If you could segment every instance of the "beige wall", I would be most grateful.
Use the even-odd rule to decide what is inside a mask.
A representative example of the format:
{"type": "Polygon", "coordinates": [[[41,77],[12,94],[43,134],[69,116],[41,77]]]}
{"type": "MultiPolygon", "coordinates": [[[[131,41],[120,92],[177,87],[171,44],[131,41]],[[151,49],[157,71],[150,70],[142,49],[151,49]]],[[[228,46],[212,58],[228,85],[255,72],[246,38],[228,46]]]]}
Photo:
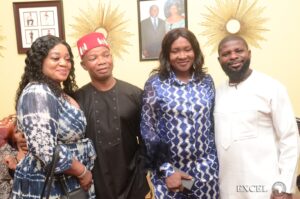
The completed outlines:
{"type": "MultiPolygon", "coordinates": [[[[260,43],[262,48],[260,49],[252,48],[252,67],[266,73],[282,82],[287,87],[293,106],[296,116],[300,117],[300,96],[298,87],[300,84],[300,67],[297,66],[300,49],[300,26],[299,28],[300,14],[299,9],[300,5],[300,1],[296,0],[282,1],[276,1],[260,0],[258,5],[267,7],[263,15],[269,19],[265,26],[271,31],[262,34],[267,40],[260,43]]],[[[0,34],[7,37],[0,45],[4,46],[6,49],[1,51],[4,57],[0,57],[0,118],[14,112],[14,100],[15,92],[23,70],[25,56],[17,53],[15,30],[12,2],[15,2],[19,0],[0,0],[0,34]]],[[[124,17],[129,19],[128,27],[128,31],[134,34],[129,40],[132,45],[128,47],[128,54],[123,54],[123,59],[115,58],[115,66],[114,73],[117,78],[125,80],[134,84],[142,88],[144,83],[147,78],[150,71],[157,65],[157,61],[140,62],[139,58],[137,8],[137,1],[131,0],[111,0],[112,6],[118,6],[121,11],[125,11],[124,17]]],[[[200,35],[203,29],[200,25],[201,19],[203,19],[202,13],[207,11],[205,7],[210,5],[214,2],[211,0],[188,0],[188,23],[189,29],[195,33],[202,45],[206,42],[206,38],[200,35]]],[[[88,9],[90,5],[97,5],[98,0],[77,1],[71,0],[63,0],[66,39],[70,44],[74,44],[76,39],[71,37],[72,30],[70,24],[74,24],[74,18],[80,9],[88,9]]],[[[226,78],[221,70],[217,61],[217,55],[210,53],[211,48],[202,48],[206,57],[206,64],[217,85],[226,78]]],[[[80,87],[89,81],[88,74],[80,67],[77,49],[73,48],[73,51],[76,57],[76,68],[77,81],[80,87]]],[[[101,0],[101,2],[108,2],[108,0],[101,0]]]]}

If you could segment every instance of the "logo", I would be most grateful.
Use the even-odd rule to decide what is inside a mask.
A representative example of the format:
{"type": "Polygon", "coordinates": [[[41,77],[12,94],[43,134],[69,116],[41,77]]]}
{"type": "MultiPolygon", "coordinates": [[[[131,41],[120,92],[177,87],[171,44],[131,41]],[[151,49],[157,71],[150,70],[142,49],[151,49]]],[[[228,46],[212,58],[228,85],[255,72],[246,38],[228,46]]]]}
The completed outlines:
{"type": "Polygon", "coordinates": [[[237,185],[236,187],[236,191],[239,192],[267,192],[266,187],[263,185],[237,185]]]}
{"type": "Polygon", "coordinates": [[[284,183],[282,182],[275,182],[272,187],[272,194],[275,196],[282,196],[286,191],[286,187],[284,183]]]}

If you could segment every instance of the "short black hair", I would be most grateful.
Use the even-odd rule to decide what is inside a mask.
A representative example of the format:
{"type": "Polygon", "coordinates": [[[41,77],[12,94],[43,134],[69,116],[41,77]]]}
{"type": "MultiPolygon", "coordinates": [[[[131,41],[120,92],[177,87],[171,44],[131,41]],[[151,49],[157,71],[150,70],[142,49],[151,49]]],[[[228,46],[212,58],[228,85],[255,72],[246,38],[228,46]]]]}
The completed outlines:
{"type": "Polygon", "coordinates": [[[223,38],[219,43],[218,48],[218,54],[220,54],[220,50],[221,46],[223,46],[226,42],[235,40],[242,41],[248,50],[248,45],[246,41],[243,37],[239,36],[240,35],[230,34],[232,35],[228,35],[223,38]]]}

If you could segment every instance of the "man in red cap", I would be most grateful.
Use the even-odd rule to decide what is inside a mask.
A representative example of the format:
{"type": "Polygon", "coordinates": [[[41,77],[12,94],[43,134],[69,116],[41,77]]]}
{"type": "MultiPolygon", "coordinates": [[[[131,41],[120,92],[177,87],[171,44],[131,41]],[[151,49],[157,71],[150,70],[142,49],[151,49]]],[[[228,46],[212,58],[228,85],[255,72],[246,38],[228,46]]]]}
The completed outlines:
{"type": "Polygon", "coordinates": [[[113,67],[113,59],[110,51],[110,47],[103,34],[97,32],[93,32],[84,36],[78,40],[77,45],[81,59],[81,66],[90,74],[91,82],[87,84],[77,91],[75,97],[85,114],[87,120],[86,137],[92,139],[97,152],[97,157],[93,172],[93,176],[96,192],[97,199],[143,199],[149,191],[149,187],[146,178],[146,174],[142,168],[141,161],[141,144],[142,142],[140,134],[140,120],[141,96],[143,90],[126,82],[114,78],[112,73],[113,67]]]}

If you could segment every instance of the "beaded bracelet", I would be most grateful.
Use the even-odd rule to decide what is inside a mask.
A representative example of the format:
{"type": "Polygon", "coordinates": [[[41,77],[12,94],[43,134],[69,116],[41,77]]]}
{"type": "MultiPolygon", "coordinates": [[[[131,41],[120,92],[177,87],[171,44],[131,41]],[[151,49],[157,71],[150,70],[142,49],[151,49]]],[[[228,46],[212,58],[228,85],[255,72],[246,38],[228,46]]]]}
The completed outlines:
{"type": "Polygon", "coordinates": [[[87,168],[85,167],[84,166],[84,171],[82,172],[83,173],[76,177],[80,178],[83,178],[87,172],[87,168]]]}

